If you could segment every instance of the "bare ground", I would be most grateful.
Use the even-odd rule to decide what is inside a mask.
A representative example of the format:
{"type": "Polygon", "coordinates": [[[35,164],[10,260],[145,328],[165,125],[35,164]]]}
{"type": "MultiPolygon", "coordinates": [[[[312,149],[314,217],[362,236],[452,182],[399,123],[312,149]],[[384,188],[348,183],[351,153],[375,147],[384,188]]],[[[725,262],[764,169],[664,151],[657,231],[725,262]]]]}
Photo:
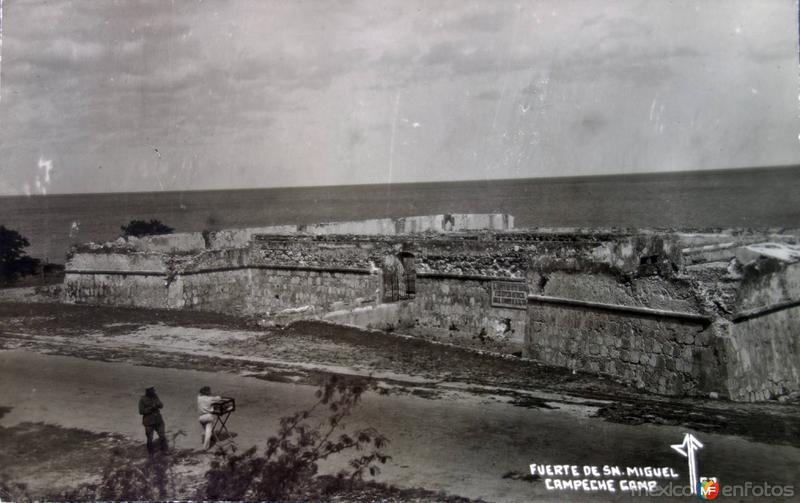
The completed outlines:
{"type": "MultiPolygon", "coordinates": [[[[664,397],[646,394],[609,379],[547,366],[525,359],[502,356],[399,335],[315,322],[299,322],[283,328],[261,328],[252,320],[207,313],[78,306],[58,304],[0,302],[0,349],[30,351],[107,362],[120,362],[148,367],[223,372],[277,383],[318,384],[333,374],[368,376],[375,380],[382,394],[437,400],[467,396],[525,408],[573,410],[576,414],[618,424],[679,426],[698,431],[738,437],[762,443],[800,447],[800,406],[796,403],[739,404],[722,400],[664,397]]],[[[125,449],[133,460],[145,455],[142,445],[120,435],[28,422],[0,428],[0,491],[12,489],[3,480],[14,480],[19,473],[42,474],[35,481],[53,497],[66,496],[75,487],[93,483],[111,448],[125,449]]],[[[470,501],[423,489],[403,489],[380,483],[364,483],[350,491],[331,495],[334,501],[470,501]]],[[[191,452],[178,453],[187,479],[181,497],[191,498],[208,459],[191,452]]],[[[527,484],[537,483],[522,472],[509,471],[504,478],[527,484]]]]}
{"type": "MultiPolygon", "coordinates": [[[[134,442],[121,435],[108,433],[98,433],[76,428],[66,428],[50,424],[25,422],[11,427],[0,427],[0,467],[6,467],[0,474],[0,500],[22,501],[45,500],[91,500],[100,481],[100,475],[108,463],[114,463],[115,458],[122,458],[134,465],[144,465],[150,461],[140,442],[134,442]],[[14,481],[29,480],[31,472],[37,474],[32,482],[20,483],[14,481]]],[[[343,488],[330,474],[317,477],[314,491],[326,495],[326,501],[355,503],[380,501],[384,503],[406,502],[429,503],[478,503],[482,501],[419,488],[399,488],[390,484],[371,481],[357,481],[343,488]]],[[[171,458],[174,490],[170,495],[181,500],[202,499],[203,474],[209,467],[211,456],[198,450],[172,449],[166,455],[171,458]]],[[[10,409],[0,406],[0,414],[10,409]]]]}
{"type": "Polygon", "coordinates": [[[800,407],[797,402],[745,404],[719,400],[668,397],[646,394],[608,378],[547,366],[531,360],[485,353],[453,345],[439,344],[421,339],[318,322],[298,322],[284,328],[261,328],[252,320],[211,313],[52,304],[0,303],[0,348],[11,349],[21,348],[103,361],[123,361],[141,365],[200,370],[222,370],[272,381],[318,384],[331,374],[360,374],[378,379],[384,393],[407,393],[433,400],[454,391],[486,395],[522,407],[551,407],[553,403],[586,405],[597,409],[596,415],[610,421],[631,424],[660,424],[684,426],[700,431],[736,435],[762,442],[800,446],[800,407]]]}

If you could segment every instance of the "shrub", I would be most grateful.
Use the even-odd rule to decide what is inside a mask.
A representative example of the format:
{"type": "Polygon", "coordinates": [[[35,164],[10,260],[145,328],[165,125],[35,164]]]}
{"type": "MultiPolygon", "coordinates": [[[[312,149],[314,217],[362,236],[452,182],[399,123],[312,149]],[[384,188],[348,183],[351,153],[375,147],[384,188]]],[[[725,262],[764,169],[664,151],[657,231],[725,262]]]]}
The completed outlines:
{"type": "MultiPolygon", "coordinates": [[[[321,499],[313,496],[349,488],[366,474],[375,475],[379,472],[378,465],[391,459],[381,451],[389,441],[372,427],[346,433],[344,422],[368,387],[365,379],[344,379],[332,377],[316,393],[317,401],[309,409],[281,418],[278,434],[268,439],[263,455],[259,456],[255,446],[237,455],[235,447],[219,448],[197,491],[196,500],[268,500],[275,501],[321,499]],[[358,454],[348,461],[348,466],[333,477],[317,477],[318,463],[331,456],[355,449],[358,454]]],[[[60,495],[61,500],[174,500],[185,496],[186,484],[175,468],[186,453],[172,450],[166,455],[159,453],[143,459],[131,456],[131,450],[115,449],[102,472],[99,483],[87,485],[60,495]]],[[[174,436],[170,445],[176,445],[174,436]]]]}
{"type": "MultiPolygon", "coordinates": [[[[186,452],[171,450],[167,453],[158,452],[153,455],[142,457],[140,446],[124,448],[114,447],[100,475],[99,483],[84,484],[75,489],[69,490],[57,495],[54,499],[66,501],[116,501],[123,500],[148,501],[169,499],[174,501],[184,488],[184,482],[181,476],[177,474],[175,469],[181,458],[185,457],[186,452]]],[[[179,430],[171,435],[170,446],[175,445],[177,437],[186,435],[184,431],[179,430]]]]}
{"type": "Polygon", "coordinates": [[[4,474],[0,474],[0,501],[4,500],[9,501],[23,501],[27,502],[33,500],[28,491],[26,484],[7,481],[4,474]]]}
{"type": "Polygon", "coordinates": [[[148,222],[143,220],[131,220],[127,225],[121,226],[121,229],[124,237],[132,236],[137,237],[152,235],[157,235],[170,234],[174,232],[174,229],[164,224],[160,220],[152,219],[148,222]]]}
{"type": "Polygon", "coordinates": [[[20,276],[34,274],[37,270],[40,264],[39,260],[28,256],[23,249],[29,246],[29,241],[18,232],[0,225],[0,283],[11,284],[20,276]]]}
{"type": "Polygon", "coordinates": [[[172,462],[170,456],[159,453],[149,457],[142,462],[131,462],[120,450],[112,451],[112,456],[103,471],[100,484],[95,488],[96,492],[92,495],[92,499],[111,501],[116,500],[162,500],[174,495],[174,486],[172,482],[174,478],[172,462]]]}
{"type": "Polygon", "coordinates": [[[317,401],[311,408],[281,419],[278,435],[269,438],[263,455],[257,456],[255,446],[238,455],[234,450],[219,449],[209,471],[205,474],[206,484],[204,497],[211,499],[242,500],[287,500],[306,499],[313,496],[319,486],[316,479],[319,462],[346,451],[355,450],[360,454],[350,460],[347,468],[340,471],[336,477],[338,483],[351,485],[368,473],[373,476],[379,473],[378,464],[383,464],[390,458],[381,451],[389,441],[372,427],[346,433],[344,421],[358,403],[366,387],[364,380],[337,379],[334,375],[316,393],[317,401]],[[318,407],[328,410],[319,423],[313,424],[313,414],[318,407]]]}

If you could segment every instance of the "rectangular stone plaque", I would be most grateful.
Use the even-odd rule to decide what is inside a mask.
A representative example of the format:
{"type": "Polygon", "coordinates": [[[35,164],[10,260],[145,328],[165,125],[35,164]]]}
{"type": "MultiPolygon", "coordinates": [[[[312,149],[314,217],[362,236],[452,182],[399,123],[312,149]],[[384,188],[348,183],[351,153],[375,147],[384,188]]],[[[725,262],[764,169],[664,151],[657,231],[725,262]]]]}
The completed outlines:
{"type": "Polygon", "coordinates": [[[516,309],[526,309],[527,305],[527,300],[528,290],[525,282],[493,281],[491,285],[491,305],[495,307],[502,307],[516,309]]]}

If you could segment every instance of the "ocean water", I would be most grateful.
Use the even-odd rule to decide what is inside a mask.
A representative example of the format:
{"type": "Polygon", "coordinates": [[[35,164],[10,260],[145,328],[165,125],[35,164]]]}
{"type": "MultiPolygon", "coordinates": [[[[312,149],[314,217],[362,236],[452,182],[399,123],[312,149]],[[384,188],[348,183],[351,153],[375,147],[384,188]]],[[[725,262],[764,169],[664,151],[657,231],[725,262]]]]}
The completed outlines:
{"type": "Polygon", "coordinates": [[[800,228],[800,167],[788,167],[659,174],[379,185],[203,191],[57,195],[0,197],[0,224],[18,230],[31,241],[28,254],[62,263],[69,247],[77,242],[110,240],[120,235],[120,227],[132,219],[158,219],[180,231],[196,231],[293,223],[304,223],[445,213],[466,213],[503,212],[515,215],[517,227],[545,226],[674,228],[697,229],[736,227],[761,228],[800,228]]]}

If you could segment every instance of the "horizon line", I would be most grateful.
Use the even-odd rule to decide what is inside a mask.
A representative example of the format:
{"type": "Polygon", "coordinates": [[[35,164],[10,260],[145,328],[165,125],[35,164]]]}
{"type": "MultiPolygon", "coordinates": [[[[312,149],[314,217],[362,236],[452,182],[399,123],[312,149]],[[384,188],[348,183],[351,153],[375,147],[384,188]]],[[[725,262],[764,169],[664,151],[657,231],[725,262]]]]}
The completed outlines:
{"type": "Polygon", "coordinates": [[[45,194],[0,194],[0,198],[28,197],[67,196],[77,196],[123,194],[143,194],[201,192],[238,191],[327,188],[395,186],[429,184],[477,183],[529,180],[540,180],[545,181],[590,178],[641,177],[663,175],[690,174],[711,174],[724,172],[739,171],[799,169],[800,163],[764,166],[752,166],[700,169],[685,169],[629,173],[623,172],[586,175],[539,176],[481,179],[439,180],[399,182],[365,183],[355,183],[330,185],[292,185],[268,187],[240,187],[192,189],[109,191],[105,192],[56,192],[45,194]]]}

